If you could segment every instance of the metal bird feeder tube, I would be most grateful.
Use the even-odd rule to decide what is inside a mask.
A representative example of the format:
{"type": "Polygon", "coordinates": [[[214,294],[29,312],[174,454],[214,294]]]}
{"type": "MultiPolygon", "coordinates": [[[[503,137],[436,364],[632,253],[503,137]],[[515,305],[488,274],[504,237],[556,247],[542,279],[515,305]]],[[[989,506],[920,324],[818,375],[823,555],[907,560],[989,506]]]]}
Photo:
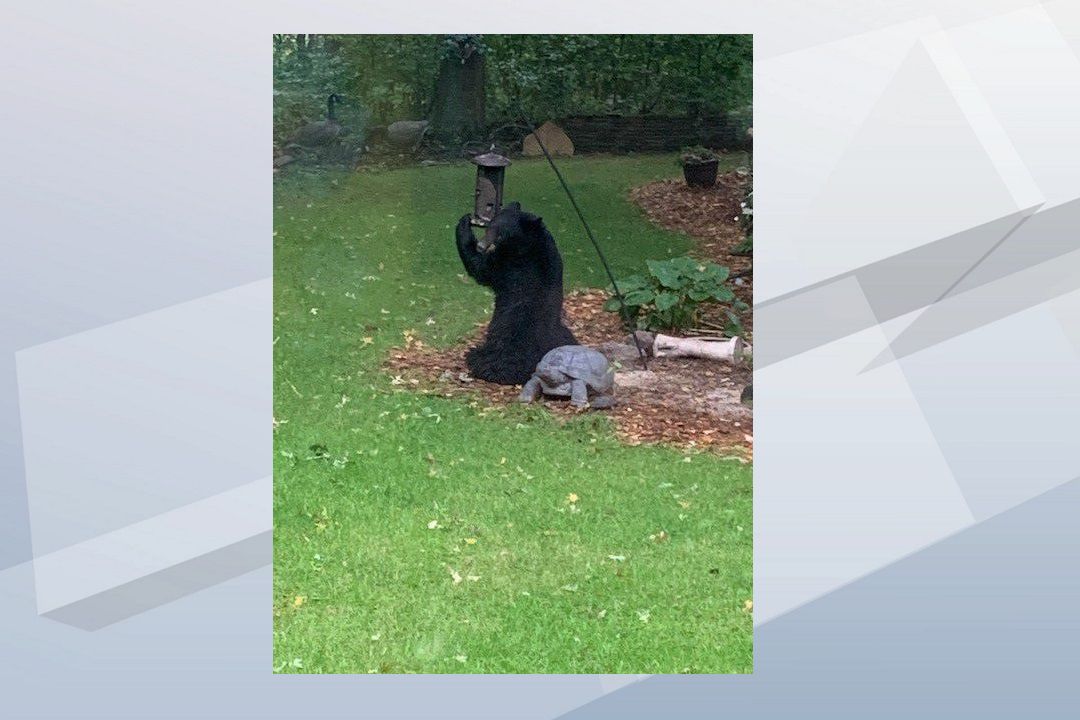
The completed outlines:
{"type": "Polygon", "coordinates": [[[503,189],[505,177],[505,170],[512,162],[506,157],[494,152],[489,152],[474,157],[473,161],[477,166],[477,172],[475,193],[474,210],[471,221],[474,226],[487,227],[492,221],[501,208],[503,199],[503,189]]]}

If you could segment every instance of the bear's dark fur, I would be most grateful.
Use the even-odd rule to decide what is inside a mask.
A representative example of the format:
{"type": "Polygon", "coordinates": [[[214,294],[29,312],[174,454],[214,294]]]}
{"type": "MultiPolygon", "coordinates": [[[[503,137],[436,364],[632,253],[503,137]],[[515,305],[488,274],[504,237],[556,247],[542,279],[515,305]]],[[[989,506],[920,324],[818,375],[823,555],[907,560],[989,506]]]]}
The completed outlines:
{"type": "Polygon", "coordinates": [[[562,261],[553,237],[544,225],[541,218],[521,210],[517,202],[508,205],[497,214],[478,243],[473,233],[469,215],[462,217],[457,226],[457,245],[462,262],[468,274],[480,284],[491,288],[495,294],[495,308],[484,341],[467,352],[465,361],[473,377],[501,384],[522,384],[528,381],[541,358],[554,347],[578,343],[571,332],[562,322],[563,284],[562,261]]]}

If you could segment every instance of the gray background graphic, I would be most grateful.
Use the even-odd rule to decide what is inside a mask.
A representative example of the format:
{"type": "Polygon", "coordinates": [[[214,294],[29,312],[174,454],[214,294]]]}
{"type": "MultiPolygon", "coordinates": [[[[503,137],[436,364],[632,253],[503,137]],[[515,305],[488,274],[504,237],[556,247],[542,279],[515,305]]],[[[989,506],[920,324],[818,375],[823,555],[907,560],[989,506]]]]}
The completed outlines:
{"type": "Polygon", "coordinates": [[[1072,715],[1080,698],[1080,442],[1080,5],[1070,0],[938,0],[728,3],[582,3],[501,3],[486,32],[751,32],[755,33],[756,261],[755,674],[749,677],[525,676],[273,676],[270,665],[271,180],[269,162],[271,32],[461,32],[472,3],[83,3],[48,1],[4,6],[3,137],[0,351],[0,632],[8,658],[0,689],[13,717],[574,717],[1000,717],[1072,715]]]}

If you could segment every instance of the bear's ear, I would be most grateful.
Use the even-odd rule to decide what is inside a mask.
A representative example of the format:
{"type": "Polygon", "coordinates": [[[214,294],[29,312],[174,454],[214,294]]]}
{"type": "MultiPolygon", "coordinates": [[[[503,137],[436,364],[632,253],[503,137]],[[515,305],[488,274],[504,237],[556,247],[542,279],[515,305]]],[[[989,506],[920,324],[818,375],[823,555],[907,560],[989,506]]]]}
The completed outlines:
{"type": "Polygon", "coordinates": [[[521,222],[523,226],[532,229],[542,229],[544,226],[542,217],[528,213],[522,213],[521,222]]]}
{"type": "Polygon", "coordinates": [[[506,208],[513,211],[520,212],[522,207],[518,201],[513,201],[506,206],[506,208]]]}

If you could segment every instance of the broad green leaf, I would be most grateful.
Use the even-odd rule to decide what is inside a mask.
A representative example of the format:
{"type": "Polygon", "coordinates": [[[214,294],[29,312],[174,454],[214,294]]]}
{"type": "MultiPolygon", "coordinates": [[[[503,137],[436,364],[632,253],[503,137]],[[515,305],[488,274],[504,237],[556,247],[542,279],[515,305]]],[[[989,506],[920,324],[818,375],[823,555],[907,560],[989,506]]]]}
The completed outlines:
{"type": "Polygon", "coordinates": [[[731,300],[735,297],[733,292],[728,287],[719,287],[711,294],[715,299],[721,302],[727,302],[731,300]]]}
{"type": "Polygon", "coordinates": [[[683,256],[670,259],[665,263],[672,268],[682,273],[689,275],[695,273],[697,270],[698,262],[689,257],[683,256]]]}
{"type": "Polygon", "coordinates": [[[629,305],[643,305],[652,301],[654,297],[654,292],[650,289],[645,289],[641,290],[635,290],[628,293],[624,293],[624,298],[628,306],[629,305]]]}
{"type": "Polygon", "coordinates": [[[683,286],[684,282],[678,269],[672,266],[671,261],[660,261],[648,260],[647,264],[651,273],[665,287],[673,289],[679,289],[683,286]]]}
{"type": "Polygon", "coordinates": [[[657,309],[661,311],[665,311],[670,309],[679,303],[679,297],[677,294],[669,292],[661,292],[656,295],[654,302],[657,309]]]}
{"type": "MultiPolygon", "coordinates": [[[[617,280],[619,290],[625,294],[630,291],[642,289],[649,287],[649,281],[641,275],[637,274],[617,280]]],[[[609,292],[614,292],[614,288],[609,286],[609,292]]]]}
{"type": "Polygon", "coordinates": [[[730,269],[727,267],[718,265],[714,263],[711,263],[708,270],[710,277],[721,283],[727,280],[730,275],[730,269]]]}

